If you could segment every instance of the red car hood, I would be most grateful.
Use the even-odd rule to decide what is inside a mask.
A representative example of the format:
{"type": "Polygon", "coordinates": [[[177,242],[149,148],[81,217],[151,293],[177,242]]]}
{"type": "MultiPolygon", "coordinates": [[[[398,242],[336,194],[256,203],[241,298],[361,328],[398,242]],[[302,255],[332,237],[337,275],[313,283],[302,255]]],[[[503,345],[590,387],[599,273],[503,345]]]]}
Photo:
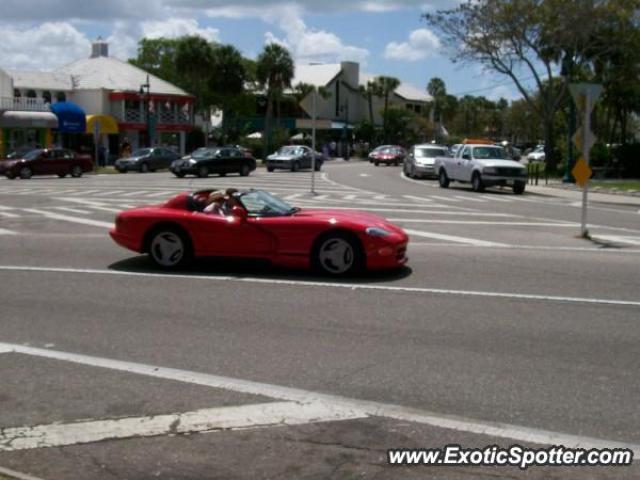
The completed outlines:
{"type": "Polygon", "coordinates": [[[6,167],[10,167],[14,165],[20,161],[17,159],[0,159],[0,166],[6,167]]]}
{"type": "Polygon", "coordinates": [[[383,228],[398,233],[404,234],[404,231],[399,227],[391,223],[384,218],[378,215],[366,212],[353,210],[310,209],[304,208],[295,214],[295,217],[306,217],[328,222],[333,220],[338,224],[345,223],[358,224],[364,228],[374,226],[383,228]]]}

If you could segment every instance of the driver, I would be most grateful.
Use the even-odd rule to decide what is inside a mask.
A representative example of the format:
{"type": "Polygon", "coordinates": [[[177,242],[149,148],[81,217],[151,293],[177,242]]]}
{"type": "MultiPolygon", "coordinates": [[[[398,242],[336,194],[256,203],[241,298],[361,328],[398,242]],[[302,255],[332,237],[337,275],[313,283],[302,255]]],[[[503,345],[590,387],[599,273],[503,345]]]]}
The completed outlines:
{"type": "Polygon", "coordinates": [[[225,197],[224,202],[223,209],[226,214],[230,214],[234,206],[241,205],[235,195],[238,193],[238,190],[234,188],[227,188],[225,192],[225,197]]]}
{"type": "Polygon", "coordinates": [[[203,212],[208,213],[216,214],[225,216],[224,215],[225,192],[219,190],[211,193],[208,198],[203,212]]]}

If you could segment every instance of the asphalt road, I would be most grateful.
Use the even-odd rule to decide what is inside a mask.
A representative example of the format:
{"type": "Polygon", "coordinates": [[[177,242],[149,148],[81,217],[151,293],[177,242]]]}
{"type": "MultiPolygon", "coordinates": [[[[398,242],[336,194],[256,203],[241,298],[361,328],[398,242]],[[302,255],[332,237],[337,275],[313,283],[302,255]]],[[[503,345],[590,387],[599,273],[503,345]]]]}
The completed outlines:
{"type": "Polygon", "coordinates": [[[306,478],[549,478],[638,478],[638,466],[611,468],[535,467],[524,472],[508,467],[402,468],[386,466],[387,448],[528,444],[555,444],[629,447],[640,453],[640,350],[640,207],[631,201],[593,202],[588,212],[593,241],[579,238],[579,196],[555,195],[548,190],[528,191],[522,197],[499,189],[476,195],[463,185],[440,190],[435,181],[403,179],[399,168],[335,161],[316,178],[317,195],[309,195],[310,172],[255,172],[248,178],[175,179],[169,173],[86,176],[80,179],[34,178],[28,181],[0,179],[0,466],[46,478],[306,478]],[[272,269],[265,265],[206,261],[174,276],[154,269],[146,258],[121,249],[108,238],[107,230],[116,212],[131,206],[162,201],[180,191],[208,187],[260,187],[284,197],[294,205],[368,210],[384,216],[405,228],[411,237],[408,267],[399,272],[378,274],[334,282],[305,272],[272,269]],[[247,424],[222,423],[181,429],[182,416],[157,432],[141,425],[117,429],[107,422],[228,407],[220,421],[239,415],[247,424]],[[46,438],[19,446],[29,427],[79,423],[106,421],[108,426],[83,425],[84,430],[105,434],[82,442],[64,431],[57,445],[46,438]],[[233,410],[267,405],[276,410],[281,401],[311,405],[316,410],[285,421],[275,413],[233,410]],[[214,434],[181,435],[200,431],[218,431],[214,434]],[[114,431],[127,431],[116,441],[114,431]]]}

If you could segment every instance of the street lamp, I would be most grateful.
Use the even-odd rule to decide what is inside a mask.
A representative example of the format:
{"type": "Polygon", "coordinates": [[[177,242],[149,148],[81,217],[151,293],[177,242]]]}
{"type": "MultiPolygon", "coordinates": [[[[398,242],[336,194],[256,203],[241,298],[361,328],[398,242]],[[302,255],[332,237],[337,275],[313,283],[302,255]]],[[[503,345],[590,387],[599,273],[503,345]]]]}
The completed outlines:
{"type": "Polygon", "coordinates": [[[349,160],[350,156],[350,143],[348,133],[349,111],[349,103],[347,98],[345,103],[340,106],[340,112],[344,114],[344,122],[342,136],[343,140],[345,144],[345,151],[343,155],[344,160],[349,160]]]}
{"type": "Polygon", "coordinates": [[[152,147],[152,140],[151,123],[149,103],[150,99],[150,89],[149,74],[146,78],[146,83],[140,85],[139,92],[143,102],[145,118],[147,132],[146,147],[152,147]]]}

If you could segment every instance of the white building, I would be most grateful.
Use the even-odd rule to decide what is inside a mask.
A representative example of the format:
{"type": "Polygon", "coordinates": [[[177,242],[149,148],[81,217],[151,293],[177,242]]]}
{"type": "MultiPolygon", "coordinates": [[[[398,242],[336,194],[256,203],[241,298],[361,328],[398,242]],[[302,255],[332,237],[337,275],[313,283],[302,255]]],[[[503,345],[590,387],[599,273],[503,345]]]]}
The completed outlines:
{"type": "Polygon", "coordinates": [[[73,62],[52,72],[0,71],[0,151],[25,145],[33,146],[37,143],[47,146],[58,141],[57,134],[69,133],[94,135],[112,154],[119,154],[119,144],[126,138],[133,148],[154,144],[171,146],[184,153],[187,133],[193,128],[193,115],[194,97],[183,90],[128,63],[108,55],[108,44],[99,39],[92,45],[91,57],[73,62]],[[56,111],[56,102],[72,102],[85,114],[82,131],[72,130],[65,131],[60,111],[53,118],[50,110],[56,111]]]}

